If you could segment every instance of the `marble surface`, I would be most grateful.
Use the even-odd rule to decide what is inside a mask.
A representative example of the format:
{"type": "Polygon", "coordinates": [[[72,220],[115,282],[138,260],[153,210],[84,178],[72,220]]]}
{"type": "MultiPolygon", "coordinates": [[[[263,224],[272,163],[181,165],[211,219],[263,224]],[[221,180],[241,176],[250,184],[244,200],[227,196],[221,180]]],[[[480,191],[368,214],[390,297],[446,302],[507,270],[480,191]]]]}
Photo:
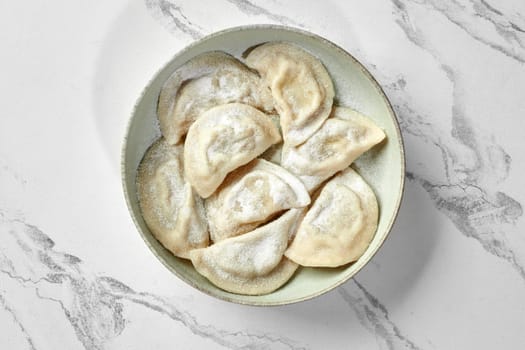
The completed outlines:
{"type": "Polygon", "coordinates": [[[523,120],[525,113],[525,2],[486,0],[257,1],[253,0],[191,1],[166,0],[89,2],[59,0],[51,2],[0,2],[0,96],[0,349],[340,349],[518,349],[525,343],[525,246],[523,208],[525,201],[523,120]],[[135,230],[124,203],[119,176],[120,145],[133,104],[150,77],[179,49],[208,33],[233,26],[254,23],[279,23],[313,31],[348,49],[376,76],[393,103],[403,129],[407,158],[407,181],[404,202],[390,238],[370,264],[352,280],[321,298],[285,307],[258,308],[235,305],[208,297],[179,281],[153,257],[135,230]]]}

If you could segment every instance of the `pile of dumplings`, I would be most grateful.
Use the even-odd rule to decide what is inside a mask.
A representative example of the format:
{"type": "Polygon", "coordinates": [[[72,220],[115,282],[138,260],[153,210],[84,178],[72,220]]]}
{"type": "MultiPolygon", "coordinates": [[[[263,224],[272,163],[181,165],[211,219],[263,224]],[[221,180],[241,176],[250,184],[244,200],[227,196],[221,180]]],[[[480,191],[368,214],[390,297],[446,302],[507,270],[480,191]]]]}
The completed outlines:
{"type": "Polygon", "coordinates": [[[224,52],[207,52],[195,57],[177,69],[166,81],[160,93],[157,112],[162,136],[149,147],[139,166],[137,180],[138,196],[143,218],[153,235],[175,256],[191,260],[196,270],[219,288],[234,293],[249,295],[267,294],[281,287],[293,276],[299,265],[313,267],[337,267],[357,260],[367,248],[376,231],[378,219],[378,204],[373,191],[358,173],[349,166],[357,158],[385,138],[384,132],[368,118],[350,108],[333,106],[334,90],[331,78],[320,60],[296,45],[282,42],[269,42],[246,51],[243,62],[224,52]]]}

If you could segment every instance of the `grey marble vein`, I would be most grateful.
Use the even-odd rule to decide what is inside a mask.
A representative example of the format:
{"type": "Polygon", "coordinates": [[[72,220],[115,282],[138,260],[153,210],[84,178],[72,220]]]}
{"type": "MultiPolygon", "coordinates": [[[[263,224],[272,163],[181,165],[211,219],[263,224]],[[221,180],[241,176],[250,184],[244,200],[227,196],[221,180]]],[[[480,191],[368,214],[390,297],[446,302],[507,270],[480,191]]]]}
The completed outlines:
{"type": "Polygon", "coordinates": [[[197,39],[202,37],[202,28],[198,25],[190,20],[184,13],[181,7],[176,4],[175,2],[166,0],[146,0],[145,2],[148,9],[153,16],[166,26],[173,33],[181,32],[186,35],[187,35],[193,39],[197,39]]]}
{"type": "Polygon", "coordinates": [[[262,6],[255,3],[255,1],[243,0],[226,0],[239,8],[242,12],[248,15],[262,15],[273,21],[277,22],[284,25],[292,25],[300,27],[304,27],[304,25],[298,22],[287,16],[282,15],[274,13],[262,6]]]}
{"type": "MultiPolygon", "coordinates": [[[[148,9],[153,16],[167,27],[169,31],[175,34],[181,33],[195,39],[197,39],[208,33],[205,29],[194,21],[190,21],[183,8],[177,1],[171,0],[144,0],[148,9]]],[[[269,20],[281,24],[301,27],[305,26],[291,18],[291,17],[275,13],[259,4],[254,1],[246,0],[224,0],[233,5],[242,13],[249,16],[264,16],[269,20]]]]}
{"type": "Polygon", "coordinates": [[[486,251],[509,262],[525,280],[523,257],[513,247],[507,238],[509,229],[501,225],[515,225],[523,213],[522,205],[509,195],[478,183],[477,175],[489,173],[497,181],[503,180],[508,174],[512,158],[498,145],[486,142],[481,146],[466,122],[462,121],[456,123],[455,130],[451,133],[463,144],[471,148],[473,152],[457,153],[447,144],[447,140],[440,139],[439,134],[431,125],[421,122],[421,116],[408,106],[396,103],[395,108],[400,119],[404,133],[416,136],[430,143],[441,151],[444,169],[447,176],[438,182],[418,174],[419,170],[415,167],[407,172],[407,178],[420,184],[428,193],[438,209],[447,215],[459,230],[466,236],[477,240],[486,251]],[[466,156],[471,160],[471,167],[460,166],[466,156]],[[493,166],[494,171],[486,171],[489,166],[493,166]],[[462,178],[459,174],[466,174],[462,178]]]}
{"type": "Polygon", "coordinates": [[[479,3],[483,6],[489,11],[501,16],[505,15],[500,11],[494,7],[492,6],[487,2],[483,0],[479,0],[481,1],[479,3]]]}
{"type": "Polygon", "coordinates": [[[390,318],[386,307],[379,302],[379,300],[370,293],[354,278],[343,287],[338,288],[339,293],[347,304],[353,309],[362,324],[371,332],[379,336],[378,341],[382,349],[384,344],[389,350],[402,349],[420,350],[422,348],[415,344],[415,342],[409,339],[390,318]]]}
{"type": "MultiPolygon", "coordinates": [[[[150,311],[161,314],[181,324],[197,336],[209,339],[222,346],[232,349],[305,349],[308,348],[281,335],[261,333],[244,330],[232,331],[209,324],[203,324],[185,307],[167,299],[150,293],[136,291],[115,278],[95,275],[86,270],[83,263],[78,257],[56,250],[52,239],[38,228],[17,219],[13,220],[4,215],[0,217],[0,231],[4,237],[0,249],[0,272],[25,288],[31,288],[38,298],[56,303],[63,311],[65,318],[72,326],[77,337],[86,349],[102,349],[107,342],[121,334],[124,330],[128,321],[125,317],[125,310],[128,304],[140,305],[150,311]]],[[[6,308],[4,300],[0,298],[0,304],[6,308]]],[[[19,324],[25,333],[24,325],[19,324]]]]}
{"type": "Polygon", "coordinates": [[[523,213],[521,204],[506,194],[501,192],[490,194],[480,187],[472,184],[438,184],[432,183],[412,173],[407,173],[407,178],[420,183],[430,196],[440,211],[445,213],[462,233],[469,237],[476,239],[486,251],[509,262],[525,280],[525,270],[522,257],[511,246],[504,231],[499,227],[503,224],[514,224],[523,213]]]}
{"type": "Polygon", "coordinates": [[[36,348],[31,337],[24,326],[19,320],[17,316],[15,311],[9,306],[4,298],[0,292],[0,307],[7,311],[11,316],[14,322],[18,327],[22,333],[30,349],[36,350],[36,348]]]}
{"type": "Polygon", "coordinates": [[[467,115],[463,103],[463,90],[460,71],[443,63],[440,55],[426,39],[422,31],[410,19],[410,10],[401,2],[394,0],[396,7],[396,22],[404,32],[410,41],[433,56],[451,83],[453,100],[451,114],[452,123],[451,136],[443,135],[429,124],[422,123],[426,118],[410,108],[408,102],[400,102],[407,99],[402,83],[388,86],[387,90],[397,101],[395,108],[402,121],[403,131],[422,138],[439,148],[443,158],[443,162],[446,172],[446,178],[436,181],[419,174],[418,169],[409,169],[408,178],[419,182],[428,193],[438,209],[447,215],[459,230],[468,237],[476,239],[486,251],[509,262],[525,280],[525,258],[517,252],[507,237],[516,229],[514,225],[523,214],[522,205],[508,194],[495,190],[488,183],[497,183],[507,178],[512,159],[502,147],[494,143],[492,139],[480,136],[467,115]]]}
{"type": "MultiPolygon", "coordinates": [[[[447,18],[451,22],[458,26],[474,39],[521,63],[525,63],[525,33],[522,28],[525,28],[525,22],[521,16],[517,13],[506,14],[499,10],[496,4],[491,4],[487,1],[481,0],[471,0],[463,2],[452,1],[428,0],[423,3],[437,11],[447,18]],[[496,36],[488,35],[487,31],[481,30],[487,26],[491,27],[497,34],[496,36]]],[[[398,9],[406,11],[406,3],[399,0],[392,0],[398,9]]],[[[409,0],[409,2],[421,4],[421,1],[409,0]]]]}

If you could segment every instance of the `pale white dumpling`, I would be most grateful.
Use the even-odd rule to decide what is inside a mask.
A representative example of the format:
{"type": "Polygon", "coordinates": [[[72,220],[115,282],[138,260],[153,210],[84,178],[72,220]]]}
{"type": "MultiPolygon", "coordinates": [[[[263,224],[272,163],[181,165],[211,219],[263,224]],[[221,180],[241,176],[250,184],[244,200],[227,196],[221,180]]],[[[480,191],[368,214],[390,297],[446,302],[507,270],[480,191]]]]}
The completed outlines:
{"type": "Polygon", "coordinates": [[[378,216],[378,207],[377,200],[372,190],[359,174],[351,168],[348,168],[326,183],[299,225],[296,235],[285,253],[288,258],[301,265],[315,267],[337,267],[357,260],[364,252],[373,238],[377,228],[378,216]]]}
{"type": "Polygon", "coordinates": [[[307,206],[310,202],[310,197],[301,181],[283,168],[262,159],[256,159],[243,167],[236,170],[228,175],[216,192],[205,201],[211,239],[215,242],[247,232],[267,221],[277,214],[287,209],[307,206]]]}
{"type": "Polygon", "coordinates": [[[247,65],[257,70],[271,90],[274,101],[275,108],[279,114],[283,137],[285,143],[294,146],[302,143],[310,137],[321,125],[330,113],[334,96],[334,89],[332,81],[321,61],[304,50],[292,44],[280,42],[273,42],[261,45],[251,50],[246,58],[247,65]]]}
{"type": "Polygon", "coordinates": [[[278,130],[267,115],[248,105],[237,103],[232,103],[211,108],[202,114],[189,129],[185,142],[184,151],[184,166],[186,177],[201,197],[207,198],[217,189],[229,172],[251,161],[272,145],[280,141],[281,137],[278,130]]]}
{"type": "Polygon", "coordinates": [[[241,102],[269,112],[273,110],[273,101],[270,91],[262,82],[258,75],[232,56],[223,52],[216,51],[204,53],[193,58],[177,69],[166,81],[160,93],[157,113],[162,134],[170,144],[178,143],[201,113],[214,106],[232,102],[241,102]]]}
{"type": "Polygon", "coordinates": [[[139,166],[136,182],[140,208],[144,219],[151,232],[165,248],[169,250],[178,257],[189,258],[189,250],[208,246],[209,238],[204,208],[202,200],[193,190],[191,186],[184,178],[182,159],[184,154],[182,145],[171,146],[162,137],[148,149],[139,166]]]}
{"type": "Polygon", "coordinates": [[[197,249],[190,252],[190,256],[195,269],[218,287],[230,292],[248,295],[258,295],[272,292],[284,284],[293,274],[297,268],[297,265],[282,256],[287,246],[289,233],[296,229],[297,220],[301,210],[291,209],[275,220],[250,232],[239,236],[226,239],[207,248],[197,249]]]}
{"type": "MultiPolygon", "coordinates": [[[[269,148],[262,154],[261,154],[260,158],[264,159],[275,164],[280,165],[281,161],[282,147],[283,149],[283,142],[279,142],[279,143],[273,145],[269,148]]],[[[273,123],[277,126],[282,135],[282,133],[280,129],[280,119],[278,115],[270,115],[270,119],[271,118],[273,123]]]]}
{"type": "Polygon", "coordinates": [[[332,116],[324,122],[320,129],[304,143],[294,148],[285,144],[282,152],[281,165],[299,177],[311,193],[325,180],[337,172],[346,168],[362,154],[380,142],[385,138],[385,133],[371,120],[360,113],[346,107],[335,107],[332,116]]]}

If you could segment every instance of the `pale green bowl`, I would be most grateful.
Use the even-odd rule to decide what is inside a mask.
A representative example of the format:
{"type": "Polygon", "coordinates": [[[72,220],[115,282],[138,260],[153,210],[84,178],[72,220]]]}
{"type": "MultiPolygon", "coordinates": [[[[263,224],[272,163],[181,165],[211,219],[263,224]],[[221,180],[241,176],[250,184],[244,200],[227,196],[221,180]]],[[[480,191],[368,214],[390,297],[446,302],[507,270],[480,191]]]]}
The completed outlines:
{"type": "Polygon", "coordinates": [[[381,88],[372,76],[353,56],[334,44],[316,35],[295,29],[272,25],[258,25],[233,28],[210,35],[194,43],[175,55],[171,61],[155,75],[138,100],[129,124],[122,151],[122,178],[125,196],[132,217],[140,233],[148,246],[162,263],[177,276],[192,286],[212,296],[236,303],[266,306],[288,304],[306,300],[322,294],[335,288],[355,275],[373,256],[385,240],[391,229],[399,208],[403,192],[405,160],[400,130],[390,103],[381,88]],[[156,240],[147,227],[142,217],[138,202],[135,180],[139,163],[149,145],[160,135],[156,115],[157,100],[163,83],[175,69],[191,58],[206,51],[221,50],[240,57],[243,51],[249,47],[268,41],[286,41],[295,43],[317,56],[324,64],[330,73],[336,87],[336,104],[352,107],[372,118],[386,132],[387,140],[358,159],[354,165],[374,190],[377,196],[380,208],[380,214],[377,232],[372,242],[362,257],[354,263],[340,268],[300,268],[289,282],[273,293],[261,296],[248,296],[233,294],[219,289],[195,271],[190,262],[175,257],[156,240]]]}

